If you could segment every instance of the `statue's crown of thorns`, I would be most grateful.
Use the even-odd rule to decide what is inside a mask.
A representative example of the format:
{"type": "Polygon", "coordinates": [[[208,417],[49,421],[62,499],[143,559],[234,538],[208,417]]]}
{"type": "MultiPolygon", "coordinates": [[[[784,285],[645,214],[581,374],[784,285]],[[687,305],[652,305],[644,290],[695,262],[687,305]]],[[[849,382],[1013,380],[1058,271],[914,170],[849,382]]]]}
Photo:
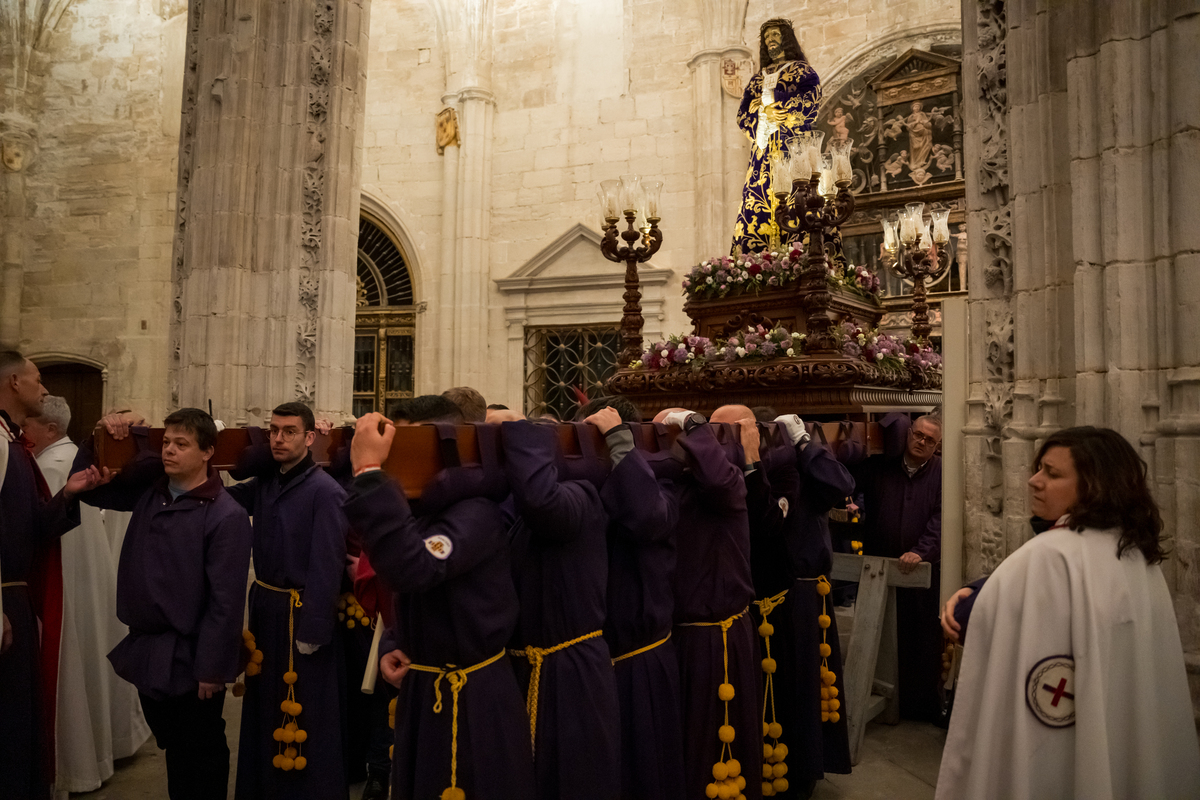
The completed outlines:
{"type": "Polygon", "coordinates": [[[764,34],[766,30],[772,27],[785,27],[794,34],[793,27],[791,21],[783,18],[773,18],[764,22],[760,28],[760,37],[764,34]]]}

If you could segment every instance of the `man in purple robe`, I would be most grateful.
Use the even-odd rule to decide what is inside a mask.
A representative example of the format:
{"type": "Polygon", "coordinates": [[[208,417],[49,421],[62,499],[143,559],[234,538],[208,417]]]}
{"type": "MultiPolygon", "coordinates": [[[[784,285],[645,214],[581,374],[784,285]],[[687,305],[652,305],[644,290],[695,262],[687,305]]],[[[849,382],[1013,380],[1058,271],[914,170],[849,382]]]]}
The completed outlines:
{"type": "Polygon", "coordinates": [[[786,746],[783,757],[768,759],[774,769],[781,762],[787,769],[770,781],[764,776],[764,795],[777,796],[784,793],[775,788],[774,779],[786,775],[791,796],[808,798],[825,772],[847,773],[851,772],[842,664],[832,597],[827,579],[833,561],[827,512],[855,489],[852,477],[827,449],[811,441],[800,418],[794,414],[777,417],[780,437],[773,446],[762,448],[762,469],[746,476],[752,541],[752,566],[758,600],[756,619],[770,623],[771,656],[778,666],[772,676],[773,702],[765,716],[782,724],[781,736],[767,738],[776,755],[782,742],[786,746]],[[822,680],[822,666],[834,674],[834,683],[828,687],[822,680]],[[828,617],[828,627],[823,629],[817,622],[822,615],[828,617]]]}
{"type": "MultiPolygon", "coordinates": [[[[46,392],[34,363],[14,351],[0,351],[0,566],[0,589],[3,593],[3,641],[0,645],[0,788],[6,798],[47,798],[53,781],[53,739],[50,735],[54,709],[45,707],[54,690],[53,676],[46,676],[40,667],[39,618],[44,612],[33,599],[39,561],[58,545],[58,537],[79,524],[78,507],[71,498],[100,482],[100,474],[94,468],[73,474],[59,494],[52,499],[32,453],[31,444],[21,430],[27,418],[39,415],[46,392]]],[[[54,646],[56,663],[59,626],[45,619],[47,646],[54,646]]],[[[61,573],[57,573],[58,606],[61,610],[61,573]]]]}
{"type": "MultiPolygon", "coordinates": [[[[358,421],[350,450],[355,475],[344,507],[351,526],[361,534],[373,567],[395,592],[396,622],[391,646],[381,647],[380,674],[400,690],[396,706],[392,790],[393,800],[412,800],[441,797],[450,800],[525,800],[533,795],[534,775],[524,703],[506,648],[517,623],[518,603],[512,577],[507,530],[496,500],[480,495],[466,468],[445,468],[411,504],[399,486],[380,470],[390,450],[395,428],[381,414],[371,413],[358,421]]],[[[454,421],[462,415],[452,402],[437,395],[401,401],[399,413],[407,423],[454,421]]]]}
{"type": "Polygon", "coordinates": [[[622,396],[594,399],[577,414],[605,435],[612,467],[600,493],[607,517],[608,561],[607,606],[604,634],[613,657],[621,720],[620,797],[629,800],[684,800],[684,767],[679,665],[672,633],[674,602],[672,583],[675,569],[674,527],[678,513],[672,484],[660,487],[647,459],[636,447],[628,423],[641,421],[637,406],[622,396]]]}
{"type": "MultiPolygon", "coordinates": [[[[118,566],[117,614],[130,633],[107,655],[117,674],[138,688],[145,717],[166,757],[169,796],[174,800],[215,800],[227,797],[229,761],[222,710],[226,684],[235,680],[241,669],[243,611],[252,532],[245,510],[225,491],[219,473],[209,465],[218,432],[211,416],[199,409],[184,408],[167,416],[161,455],[143,450],[110,484],[81,495],[81,500],[95,507],[132,512],[118,566]]],[[[128,418],[112,414],[102,421],[116,439],[129,435],[128,418]]],[[[135,429],[133,433],[140,443],[144,433],[135,429]]]]}
{"type": "MultiPolygon", "coordinates": [[[[248,449],[233,477],[247,481],[228,487],[227,492],[253,516],[253,559],[256,580],[249,593],[249,629],[264,657],[257,675],[247,677],[243,704],[235,796],[240,799],[283,798],[326,800],[348,796],[342,749],[344,730],[344,678],[340,636],[335,636],[336,608],[345,560],[347,523],[341,508],[347,493],[313,461],[309,449],[316,435],[314,414],[305,404],[290,402],[273,409],[267,447],[260,443],[248,449]],[[294,731],[281,724],[281,704],[286,701],[299,703],[303,711],[288,720],[296,723],[294,731]],[[277,740],[276,731],[281,728],[293,735],[277,740]],[[303,741],[296,741],[298,731],[304,731],[303,741]]],[[[252,429],[252,441],[261,438],[260,429],[252,429]]]]}
{"type": "Polygon", "coordinates": [[[900,559],[900,570],[911,571],[920,561],[933,564],[930,588],[897,589],[897,607],[900,713],[903,718],[931,721],[939,719],[940,703],[937,686],[940,676],[943,641],[939,618],[941,523],[941,458],[935,454],[942,438],[941,421],[937,416],[925,415],[912,422],[906,414],[889,414],[880,422],[885,431],[885,453],[867,458],[864,446],[848,440],[841,443],[838,458],[850,468],[865,498],[864,545],[869,554],[900,559]]]}
{"type": "Polygon", "coordinates": [[[752,800],[761,797],[761,669],[758,638],[748,606],[755,599],[750,566],[750,544],[743,467],[757,462],[757,429],[752,425],[740,426],[743,442],[732,439],[723,446],[703,416],[683,409],[665,409],[654,420],[683,429],[677,441],[687,469],[677,489],[679,517],[675,527],[677,565],[674,583],[675,609],[674,635],[680,663],[683,711],[686,796],[702,797],[709,783],[741,779],[745,785],[738,790],[752,800]]]}
{"type": "Polygon", "coordinates": [[[521,522],[513,530],[513,556],[520,612],[512,653],[517,659],[517,671],[527,690],[538,795],[543,800],[616,798],[619,792],[620,715],[610,650],[603,636],[608,559],[606,543],[607,520],[597,487],[605,478],[606,466],[594,457],[579,457],[573,465],[559,455],[556,426],[520,420],[505,422],[501,425],[507,477],[521,522]]]}

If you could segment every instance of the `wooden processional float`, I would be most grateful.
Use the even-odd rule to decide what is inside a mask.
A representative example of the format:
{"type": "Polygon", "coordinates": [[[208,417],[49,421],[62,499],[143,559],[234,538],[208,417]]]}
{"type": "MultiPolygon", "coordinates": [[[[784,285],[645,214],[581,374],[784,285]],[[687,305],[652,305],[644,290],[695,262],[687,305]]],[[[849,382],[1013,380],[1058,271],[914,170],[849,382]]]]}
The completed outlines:
{"type": "MultiPolygon", "coordinates": [[[[503,468],[503,444],[497,425],[414,425],[397,427],[389,456],[381,468],[397,481],[410,499],[418,499],[427,485],[444,469],[458,467],[503,468]]],[[[129,437],[119,440],[113,439],[102,426],[95,430],[95,460],[97,465],[118,472],[138,454],[139,448],[155,452],[161,452],[164,429],[135,427],[129,437]]],[[[567,458],[594,458],[607,460],[607,446],[604,438],[595,427],[585,423],[562,423],[556,425],[561,454],[567,458]]],[[[230,428],[219,432],[211,466],[220,471],[234,470],[243,453],[258,437],[248,428],[230,428]]],[[[866,446],[870,452],[882,452],[882,443],[877,425],[825,423],[819,432],[811,422],[807,427],[817,440],[823,436],[832,445],[841,437],[849,437],[866,446]]],[[[348,465],[348,445],[354,428],[344,427],[317,436],[311,450],[314,462],[322,466],[340,463],[348,465]]],[[[650,454],[674,450],[678,429],[652,423],[631,424],[637,447],[650,454]]],[[[784,434],[772,422],[762,426],[767,443],[783,441],[784,434]]],[[[735,441],[739,434],[730,425],[717,425],[717,437],[723,443],[735,441]]]]}

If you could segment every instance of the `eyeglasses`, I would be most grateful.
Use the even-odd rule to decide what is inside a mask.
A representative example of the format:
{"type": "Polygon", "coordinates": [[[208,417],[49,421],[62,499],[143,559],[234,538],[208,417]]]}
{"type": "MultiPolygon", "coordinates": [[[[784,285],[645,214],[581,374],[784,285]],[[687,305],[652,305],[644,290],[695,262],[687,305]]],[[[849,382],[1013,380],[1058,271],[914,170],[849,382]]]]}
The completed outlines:
{"type": "Polygon", "coordinates": [[[277,438],[286,443],[295,440],[296,437],[301,434],[301,431],[295,428],[285,428],[281,429],[273,426],[269,430],[269,438],[273,439],[277,438]]]}
{"type": "Polygon", "coordinates": [[[937,444],[937,440],[914,430],[915,429],[910,429],[910,435],[915,439],[917,443],[924,445],[930,445],[937,444]]]}

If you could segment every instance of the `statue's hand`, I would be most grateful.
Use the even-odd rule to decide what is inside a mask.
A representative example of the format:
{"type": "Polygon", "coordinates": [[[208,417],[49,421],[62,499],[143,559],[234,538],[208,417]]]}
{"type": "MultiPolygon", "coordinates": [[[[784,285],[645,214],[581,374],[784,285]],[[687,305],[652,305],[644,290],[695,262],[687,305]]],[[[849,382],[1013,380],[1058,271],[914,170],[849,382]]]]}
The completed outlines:
{"type": "Polygon", "coordinates": [[[788,118],[786,112],[775,103],[766,107],[765,114],[768,121],[777,125],[782,123],[788,118]]]}

